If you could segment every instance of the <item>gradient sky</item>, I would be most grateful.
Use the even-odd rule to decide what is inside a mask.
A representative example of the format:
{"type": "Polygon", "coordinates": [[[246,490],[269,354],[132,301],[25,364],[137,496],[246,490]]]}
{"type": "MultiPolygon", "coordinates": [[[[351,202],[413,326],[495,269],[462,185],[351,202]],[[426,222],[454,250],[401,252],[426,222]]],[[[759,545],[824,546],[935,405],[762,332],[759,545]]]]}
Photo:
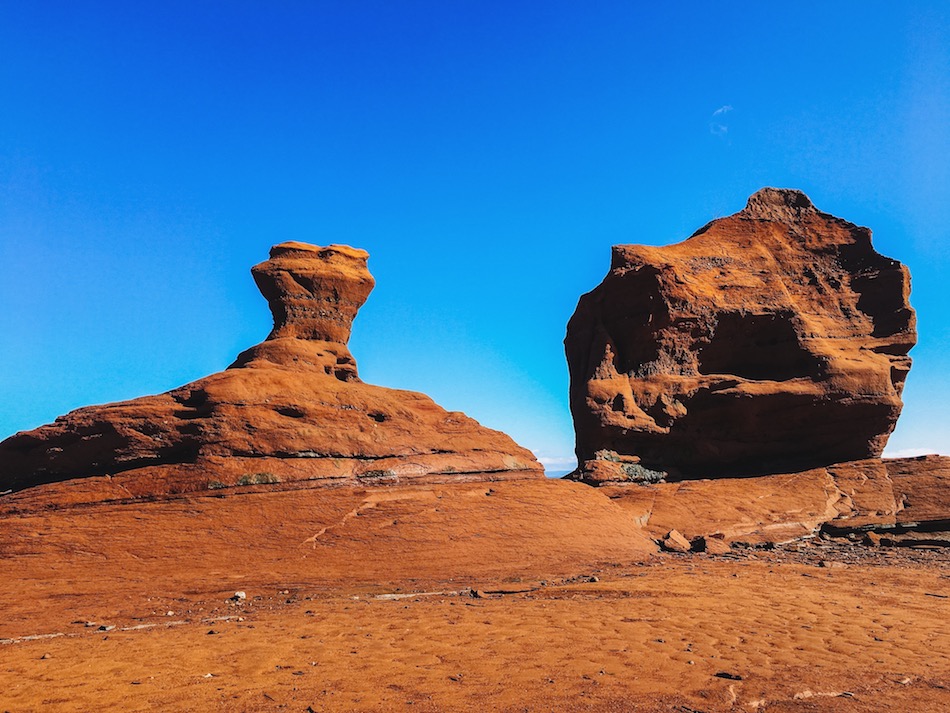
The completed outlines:
{"type": "Polygon", "coordinates": [[[0,438],[42,424],[75,407],[164,391],[218,370],[269,332],[270,316],[247,271],[281,240],[350,244],[368,249],[377,287],[357,319],[351,347],[367,382],[416,390],[512,435],[554,469],[571,467],[573,444],[562,339],[577,298],[603,279],[612,243],[676,243],[713,218],[741,210],[749,194],[766,185],[804,189],[819,208],[873,229],[876,249],[911,266],[920,333],[902,416],[887,453],[950,452],[950,3],[942,2],[658,3],[614,2],[341,2],[0,2],[0,438]]]}

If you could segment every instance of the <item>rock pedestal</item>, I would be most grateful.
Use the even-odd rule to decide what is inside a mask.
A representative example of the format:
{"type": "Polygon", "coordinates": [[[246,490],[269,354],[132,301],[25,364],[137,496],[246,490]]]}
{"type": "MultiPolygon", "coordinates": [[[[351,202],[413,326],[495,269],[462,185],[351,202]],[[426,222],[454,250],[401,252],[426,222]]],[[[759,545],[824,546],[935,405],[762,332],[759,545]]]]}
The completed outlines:
{"type": "Polygon", "coordinates": [[[366,266],[368,253],[345,246],[318,247],[294,242],[274,246],[270,259],[251,270],[274,315],[274,327],[266,341],[242,353],[228,369],[160,395],[112,404],[81,408],[33,431],[19,433],[0,443],[0,491],[99,475],[101,498],[146,496],[297,481],[317,481],[330,484],[366,484],[543,478],[543,470],[532,454],[504,434],[484,427],[462,413],[445,411],[425,395],[361,383],[347,344],[353,319],[375,284],[366,266]]]}

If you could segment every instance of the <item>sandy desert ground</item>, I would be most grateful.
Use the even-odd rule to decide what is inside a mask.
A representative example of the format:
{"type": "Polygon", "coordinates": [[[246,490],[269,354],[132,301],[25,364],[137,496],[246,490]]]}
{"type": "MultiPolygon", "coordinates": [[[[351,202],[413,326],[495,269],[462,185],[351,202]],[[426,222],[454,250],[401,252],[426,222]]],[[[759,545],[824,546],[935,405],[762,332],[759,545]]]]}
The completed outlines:
{"type": "Polygon", "coordinates": [[[0,611],[0,711],[96,710],[387,711],[501,710],[506,711],[937,711],[950,709],[950,557],[945,550],[867,548],[820,539],[771,549],[738,547],[726,555],[660,553],[620,506],[595,489],[559,480],[393,487],[271,490],[256,487],[142,503],[53,504],[47,493],[24,493],[0,513],[0,611]]]}

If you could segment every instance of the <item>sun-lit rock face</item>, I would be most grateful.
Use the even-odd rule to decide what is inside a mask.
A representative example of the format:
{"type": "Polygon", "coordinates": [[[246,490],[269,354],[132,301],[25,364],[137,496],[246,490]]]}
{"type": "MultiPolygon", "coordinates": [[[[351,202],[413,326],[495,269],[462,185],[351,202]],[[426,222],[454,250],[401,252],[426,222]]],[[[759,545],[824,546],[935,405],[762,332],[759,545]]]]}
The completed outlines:
{"type": "Polygon", "coordinates": [[[576,477],[592,480],[716,477],[778,473],[879,456],[902,408],[901,391],[911,363],[907,354],[916,341],[915,316],[909,303],[910,277],[906,267],[873,251],[870,231],[817,210],[801,191],[764,188],[751,197],[744,211],[709,223],[684,242],[664,247],[615,245],[609,273],[598,287],[581,298],[568,327],[565,343],[571,378],[570,396],[580,467],[576,477]]]}
{"type": "Polygon", "coordinates": [[[251,271],[257,285],[268,302],[274,321],[274,326],[266,341],[240,354],[234,366],[243,366],[257,362],[317,367],[343,381],[357,380],[357,366],[347,346],[354,318],[376,284],[367,267],[368,252],[341,245],[320,247],[298,242],[285,242],[273,247],[270,252],[270,259],[253,267],[251,271]]]}
{"type": "Polygon", "coordinates": [[[367,269],[368,252],[341,245],[333,245],[324,248],[297,242],[286,242],[273,247],[270,252],[270,259],[253,267],[252,274],[260,290],[269,303],[274,319],[274,328],[268,339],[287,337],[345,343],[349,340],[353,320],[376,283],[367,269]]]}
{"type": "Polygon", "coordinates": [[[251,270],[274,315],[274,328],[266,340],[242,353],[230,368],[163,394],[117,403],[78,409],[39,429],[17,434],[0,443],[0,491],[88,476],[107,476],[115,494],[136,496],[304,480],[334,483],[382,483],[543,477],[543,470],[532,454],[504,434],[484,427],[462,413],[445,411],[425,395],[364,384],[358,379],[356,364],[347,346],[353,319],[374,286],[365,251],[343,246],[320,247],[294,242],[274,246],[269,259],[251,270]]]}
{"type": "Polygon", "coordinates": [[[705,538],[705,542],[780,543],[814,536],[820,532],[836,537],[847,537],[853,542],[875,543],[873,532],[895,544],[950,547],[950,457],[933,455],[898,459],[871,459],[841,463],[794,473],[742,478],[724,478],[655,483],[606,482],[596,489],[624,508],[657,540],[673,529],[705,549],[695,538],[705,538]]]}

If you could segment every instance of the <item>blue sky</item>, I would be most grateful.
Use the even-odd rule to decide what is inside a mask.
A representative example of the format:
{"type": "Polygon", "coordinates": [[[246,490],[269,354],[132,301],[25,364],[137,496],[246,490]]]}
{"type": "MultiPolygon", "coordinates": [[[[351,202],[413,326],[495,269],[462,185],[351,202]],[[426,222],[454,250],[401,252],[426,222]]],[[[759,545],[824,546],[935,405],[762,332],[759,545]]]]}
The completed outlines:
{"type": "Polygon", "coordinates": [[[368,249],[378,286],[357,319],[351,344],[365,381],[423,392],[517,438],[554,468],[569,468],[573,447],[562,339],[576,300],[606,274],[611,244],[678,242],[710,219],[742,209],[748,195],[764,185],[800,188],[822,209],[873,229],[876,249],[911,266],[920,331],[902,417],[888,452],[950,451],[950,298],[950,6],[945,2],[675,3],[595,2],[345,2],[0,3],[0,437],[39,425],[72,408],[160,392],[220,369],[269,331],[269,314],[247,271],[276,242],[346,243],[368,249]]]}

